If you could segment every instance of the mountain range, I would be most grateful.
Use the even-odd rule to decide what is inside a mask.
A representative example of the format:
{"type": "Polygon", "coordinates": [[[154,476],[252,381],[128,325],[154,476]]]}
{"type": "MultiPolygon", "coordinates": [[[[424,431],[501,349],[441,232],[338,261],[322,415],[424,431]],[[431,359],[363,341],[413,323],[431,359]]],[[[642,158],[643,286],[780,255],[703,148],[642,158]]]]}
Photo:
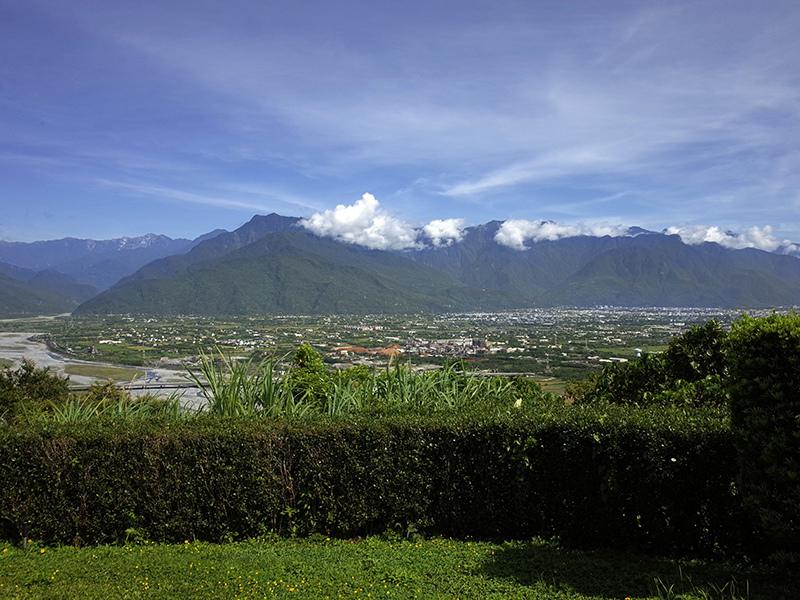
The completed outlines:
{"type": "Polygon", "coordinates": [[[376,250],[315,235],[300,226],[300,219],[273,214],[255,217],[233,232],[215,231],[194,240],[175,240],[157,235],[101,241],[68,239],[29,244],[0,242],[0,288],[0,314],[7,316],[74,311],[76,315],[129,313],[159,315],[188,314],[223,315],[350,313],[357,314],[494,310],[541,306],[675,306],[735,308],[784,307],[800,304],[800,258],[752,249],[729,249],[712,242],[688,246],[678,236],[636,229],[620,237],[583,235],[535,242],[522,251],[498,243],[494,238],[502,224],[496,221],[465,229],[460,240],[443,245],[397,251],[376,250]]]}

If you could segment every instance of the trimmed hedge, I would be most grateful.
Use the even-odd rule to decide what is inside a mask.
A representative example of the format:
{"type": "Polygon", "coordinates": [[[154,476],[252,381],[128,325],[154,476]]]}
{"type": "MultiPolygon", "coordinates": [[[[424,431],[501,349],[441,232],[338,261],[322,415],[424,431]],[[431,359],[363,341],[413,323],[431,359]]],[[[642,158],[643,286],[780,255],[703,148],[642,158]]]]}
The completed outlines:
{"type": "Polygon", "coordinates": [[[800,316],[793,312],[782,315],[776,313],[759,319],[744,316],[734,324],[726,344],[729,379],[730,406],[732,425],[737,434],[740,471],[738,482],[746,505],[763,530],[765,550],[776,554],[776,561],[791,564],[796,578],[800,565],[800,316]]]}
{"type": "Polygon", "coordinates": [[[444,535],[518,539],[553,535],[574,546],[601,546],[678,555],[737,555],[747,550],[752,530],[733,486],[737,470],[732,434],[721,413],[714,409],[635,409],[618,407],[554,406],[438,412],[422,415],[406,412],[365,415],[336,420],[271,422],[200,417],[185,421],[95,422],[79,425],[43,425],[0,428],[0,536],[14,540],[24,535],[48,543],[89,544],[109,542],[135,533],[151,540],[176,541],[191,539],[218,541],[266,533],[356,536],[393,529],[407,534],[416,530],[444,535]]]}

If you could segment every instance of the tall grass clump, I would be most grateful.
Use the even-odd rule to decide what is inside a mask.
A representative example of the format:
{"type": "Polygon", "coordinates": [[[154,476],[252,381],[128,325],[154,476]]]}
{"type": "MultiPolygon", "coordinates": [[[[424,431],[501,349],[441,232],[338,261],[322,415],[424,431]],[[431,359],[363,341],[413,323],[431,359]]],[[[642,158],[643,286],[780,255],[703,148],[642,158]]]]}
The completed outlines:
{"type": "Polygon", "coordinates": [[[332,390],[324,404],[324,414],[330,417],[337,417],[361,410],[373,404],[375,397],[375,386],[369,381],[365,383],[358,380],[348,380],[344,378],[338,378],[333,381],[332,390]]]}
{"type": "Polygon", "coordinates": [[[524,398],[541,398],[546,396],[535,382],[495,376],[483,376],[467,370],[463,364],[459,366],[448,364],[437,370],[424,373],[414,373],[409,366],[397,365],[394,369],[389,368],[374,379],[374,400],[378,403],[389,406],[436,410],[468,407],[480,403],[498,403],[519,406],[524,398]]]}
{"type": "Polygon", "coordinates": [[[180,394],[176,392],[165,398],[154,396],[145,396],[138,398],[133,398],[127,395],[107,401],[100,401],[91,397],[71,395],[64,401],[59,403],[53,403],[48,410],[37,415],[40,420],[47,420],[59,423],[77,423],[97,419],[123,420],[146,419],[159,416],[175,419],[180,418],[188,414],[182,411],[180,394]]]}
{"type": "Polygon", "coordinates": [[[282,414],[290,414],[301,415],[309,411],[309,406],[301,398],[297,399],[291,394],[284,378],[276,375],[275,360],[267,356],[255,365],[253,359],[241,360],[227,357],[219,350],[217,356],[201,353],[200,375],[187,367],[187,377],[200,388],[207,401],[205,408],[209,413],[225,417],[239,417],[260,414],[275,416],[282,414]]]}
{"type": "Polygon", "coordinates": [[[200,388],[207,401],[205,409],[208,413],[228,417],[251,416],[318,416],[339,417],[372,408],[391,408],[427,411],[462,408],[478,404],[497,403],[520,406],[524,399],[542,398],[546,396],[535,381],[478,375],[459,365],[450,364],[434,371],[416,372],[408,365],[399,364],[375,375],[361,365],[341,371],[328,371],[319,355],[309,345],[303,345],[295,353],[293,361],[285,373],[278,374],[276,360],[267,357],[256,363],[253,359],[241,360],[227,357],[219,351],[216,355],[202,354],[199,372],[187,368],[189,379],[200,388]]]}

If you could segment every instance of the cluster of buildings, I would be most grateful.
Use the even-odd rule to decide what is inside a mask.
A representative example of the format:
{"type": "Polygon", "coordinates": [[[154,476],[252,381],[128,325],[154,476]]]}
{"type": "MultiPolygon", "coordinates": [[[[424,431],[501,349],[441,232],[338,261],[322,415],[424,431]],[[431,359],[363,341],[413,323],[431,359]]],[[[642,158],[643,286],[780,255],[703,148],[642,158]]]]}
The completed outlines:
{"type": "Polygon", "coordinates": [[[482,338],[424,339],[420,338],[409,338],[402,344],[396,343],[380,347],[368,348],[353,346],[341,346],[332,348],[331,352],[342,357],[347,357],[353,355],[364,355],[391,356],[401,355],[427,357],[448,357],[459,358],[501,352],[508,352],[523,351],[525,348],[509,348],[504,345],[491,345],[487,335],[482,338]]]}

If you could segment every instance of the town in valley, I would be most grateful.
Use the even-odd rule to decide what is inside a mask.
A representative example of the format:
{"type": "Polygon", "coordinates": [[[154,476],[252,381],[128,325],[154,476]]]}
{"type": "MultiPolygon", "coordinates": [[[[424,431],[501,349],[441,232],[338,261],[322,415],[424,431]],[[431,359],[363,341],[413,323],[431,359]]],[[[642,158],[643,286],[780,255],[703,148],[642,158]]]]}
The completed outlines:
{"type": "MultiPolygon", "coordinates": [[[[644,353],[662,352],[672,338],[694,325],[717,319],[725,328],[745,312],[755,317],[768,312],[695,308],[638,308],[598,307],[537,309],[501,312],[360,316],[352,315],[232,317],[184,316],[165,318],[123,315],[99,318],[78,318],[67,315],[51,318],[7,320],[0,322],[0,332],[26,331],[48,345],[49,351],[69,360],[150,369],[171,369],[179,373],[199,363],[200,356],[219,353],[238,359],[271,357],[288,368],[295,350],[305,343],[312,346],[331,369],[363,365],[375,372],[403,364],[417,370],[438,368],[450,360],[478,373],[519,375],[536,379],[544,388],[559,393],[571,381],[582,380],[608,363],[632,360],[644,353]]],[[[4,366],[13,366],[7,357],[4,366]]]]}

